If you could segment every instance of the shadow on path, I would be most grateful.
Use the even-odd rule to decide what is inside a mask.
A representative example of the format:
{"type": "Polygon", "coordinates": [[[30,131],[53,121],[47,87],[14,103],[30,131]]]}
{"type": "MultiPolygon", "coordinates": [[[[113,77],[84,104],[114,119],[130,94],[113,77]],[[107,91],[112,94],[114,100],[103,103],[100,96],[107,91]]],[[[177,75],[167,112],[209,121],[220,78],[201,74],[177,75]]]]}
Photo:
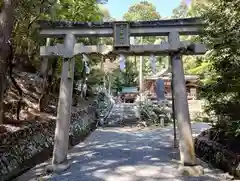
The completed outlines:
{"type": "MultiPolygon", "coordinates": [[[[212,169],[205,168],[205,175],[200,177],[179,177],[177,167],[178,167],[179,151],[172,148],[173,142],[173,135],[171,127],[163,128],[148,128],[144,129],[130,128],[124,127],[126,128],[102,128],[98,129],[93,133],[82,143],[76,146],[70,151],[69,158],[72,163],[70,168],[63,173],[59,174],[40,176],[48,163],[44,163],[37,166],[24,177],[18,180],[19,181],[35,180],[36,177],[43,180],[62,181],[155,181],[160,180],[169,181],[171,180],[176,181],[181,180],[198,181],[213,181],[226,180],[221,175],[222,173],[212,169]]],[[[208,124],[198,123],[192,125],[194,133],[199,133],[210,126],[206,125],[208,124]]]]}

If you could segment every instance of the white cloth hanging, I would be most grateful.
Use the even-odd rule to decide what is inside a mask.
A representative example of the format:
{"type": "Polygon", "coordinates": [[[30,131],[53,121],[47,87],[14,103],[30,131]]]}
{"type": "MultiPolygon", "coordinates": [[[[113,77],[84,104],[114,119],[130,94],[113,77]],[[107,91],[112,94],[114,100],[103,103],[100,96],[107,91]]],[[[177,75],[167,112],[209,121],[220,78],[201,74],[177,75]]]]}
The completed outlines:
{"type": "Polygon", "coordinates": [[[152,54],[152,56],[151,54],[149,58],[151,67],[153,74],[156,74],[156,59],[155,55],[152,54]]]}
{"type": "Polygon", "coordinates": [[[135,37],[130,37],[130,43],[131,45],[135,45],[135,37]]]}
{"type": "Polygon", "coordinates": [[[90,72],[90,68],[87,63],[86,61],[85,63],[85,68],[86,74],[89,74],[90,72]]]}
{"type": "Polygon", "coordinates": [[[86,55],[83,54],[83,61],[85,69],[85,73],[88,74],[90,73],[90,66],[89,68],[87,61],[88,63],[89,59],[86,55]]]}
{"type": "Polygon", "coordinates": [[[121,54],[120,55],[119,59],[120,65],[120,70],[122,70],[122,72],[125,68],[125,56],[121,54]]]}

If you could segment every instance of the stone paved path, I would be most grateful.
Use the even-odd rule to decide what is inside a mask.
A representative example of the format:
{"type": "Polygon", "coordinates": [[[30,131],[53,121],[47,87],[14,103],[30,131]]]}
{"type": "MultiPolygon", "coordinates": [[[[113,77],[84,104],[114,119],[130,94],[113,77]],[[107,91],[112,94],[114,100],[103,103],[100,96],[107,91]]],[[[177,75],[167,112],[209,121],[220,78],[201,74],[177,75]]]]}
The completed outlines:
{"type": "MultiPolygon", "coordinates": [[[[177,168],[178,164],[177,160],[178,158],[178,151],[172,148],[172,127],[162,128],[143,128],[145,129],[127,127],[117,128],[107,127],[109,128],[99,128],[94,132],[82,143],[81,143],[70,150],[69,158],[72,162],[71,167],[63,173],[59,174],[40,176],[36,176],[42,174],[46,166],[49,162],[44,163],[39,165],[18,179],[18,181],[40,180],[63,181],[162,181],[178,181],[182,180],[191,181],[223,181],[227,180],[220,171],[210,169],[205,166],[205,175],[197,178],[191,177],[179,177],[177,168]]],[[[206,124],[200,123],[192,125],[194,134],[199,134],[204,129],[210,127],[206,124]]]]}

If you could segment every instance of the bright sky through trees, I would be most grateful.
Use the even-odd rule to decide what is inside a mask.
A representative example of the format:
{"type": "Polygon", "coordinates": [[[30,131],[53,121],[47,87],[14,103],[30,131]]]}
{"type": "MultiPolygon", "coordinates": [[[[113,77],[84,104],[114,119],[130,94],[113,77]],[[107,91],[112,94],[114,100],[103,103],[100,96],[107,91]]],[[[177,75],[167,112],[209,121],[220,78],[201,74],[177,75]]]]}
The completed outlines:
{"type": "MultiPolygon", "coordinates": [[[[140,0],[118,0],[120,1],[114,0],[108,0],[107,4],[105,5],[109,11],[112,17],[113,17],[118,20],[121,20],[124,13],[127,12],[128,8],[133,5],[138,3],[142,1],[140,0]]],[[[155,5],[157,10],[161,15],[163,17],[171,16],[172,12],[172,10],[178,6],[183,0],[167,0],[169,1],[163,0],[149,0],[147,1],[155,5]]],[[[190,4],[191,0],[184,0],[188,5],[190,4]]]]}

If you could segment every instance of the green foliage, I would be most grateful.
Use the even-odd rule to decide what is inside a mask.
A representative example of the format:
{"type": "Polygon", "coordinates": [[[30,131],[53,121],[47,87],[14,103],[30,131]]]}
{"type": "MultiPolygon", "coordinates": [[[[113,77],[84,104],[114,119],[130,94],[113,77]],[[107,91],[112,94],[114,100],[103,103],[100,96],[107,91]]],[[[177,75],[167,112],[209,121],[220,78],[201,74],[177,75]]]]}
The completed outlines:
{"type": "Polygon", "coordinates": [[[15,5],[15,22],[12,37],[14,45],[14,47],[15,55],[21,59],[21,57],[27,57],[29,61],[36,65],[39,63],[33,62],[38,60],[39,59],[38,55],[39,49],[39,44],[42,44],[44,40],[39,36],[38,27],[35,21],[44,16],[44,14],[50,14],[51,10],[54,6],[51,1],[46,0],[42,0],[40,1],[17,1],[15,5]]]}
{"type": "Polygon", "coordinates": [[[120,70],[118,70],[117,73],[118,73],[115,79],[114,79],[112,88],[116,90],[116,92],[121,92],[123,87],[126,86],[124,84],[124,80],[121,75],[120,70]]]}
{"type": "MultiPolygon", "coordinates": [[[[202,84],[201,97],[207,101],[206,110],[209,114],[214,113],[218,118],[218,123],[227,133],[237,136],[239,133],[239,118],[238,109],[240,105],[240,88],[239,83],[240,79],[240,75],[239,71],[240,67],[240,41],[238,37],[240,37],[240,13],[239,0],[229,0],[231,1],[223,0],[193,0],[191,5],[188,9],[182,2],[173,12],[173,18],[196,17],[203,16],[207,25],[200,38],[209,48],[209,50],[205,56],[187,56],[183,57],[185,73],[190,74],[195,74],[200,75],[202,84]]],[[[182,41],[187,39],[193,41],[194,37],[189,36],[187,37],[182,37],[182,41]]]]}
{"type": "MultiPolygon", "coordinates": [[[[240,38],[240,0],[215,0],[211,2],[211,6],[205,7],[203,13],[205,21],[208,25],[205,29],[204,33],[201,36],[204,42],[208,45],[210,54],[209,52],[207,59],[209,60],[209,66],[208,70],[211,70],[211,74],[205,84],[202,90],[202,96],[207,99],[208,103],[208,107],[207,107],[209,111],[214,111],[215,114],[222,117],[226,121],[230,120],[232,121],[236,121],[240,120],[240,116],[238,112],[240,104],[240,62],[240,38]]],[[[235,131],[239,130],[235,125],[235,131]]]]}
{"type": "MultiPolygon", "coordinates": [[[[83,21],[99,21],[105,18],[100,10],[98,5],[95,0],[62,0],[58,1],[54,0],[35,0],[31,1],[27,1],[16,1],[15,8],[15,23],[12,38],[14,46],[14,51],[15,57],[18,62],[27,62],[35,67],[39,70],[41,62],[39,54],[40,45],[45,45],[46,43],[44,39],[39,34],[37,20],[41,19],[54,20],[60,20],[83,21]]],[[[76,61],[75,70],[75,78],[80,79],[82,71],[82,57],[78,56],[79,57],[75,57],[76,61]]],[[[96,44],[100,41],[96,38],[82,38],[78,40],[86,44],[96,44]]],[[[58,63],[57,72],[56,76],[59,77],[61,68],[61,60],[59,59],[58,63]]],[[[59,39],[51,39],[51,44],[63,43],[63,40],[59,39]]],[[[91,65],[94,65],[101,60],[94,58],[91,61],[91,65]]]]}
{"type": "Polygon", "coordinates": [[[188,9],[187,4],[183,1],[182,1],[179,6],[174,9],[172,13],[172,15],[173,13],[172,18],[184,18],[188,17],[188,9]]]}
{"type": "MultiPolygon", "coordinates": [[[[211,67],[211,63],[209,60],[209,54],[204,55],[206,56],[183,56],[184,68],[185,73],[188,74],[199,75],[200,77],[201,82],[204,84],[209,81],[209,77],[211,73],[210,69],[211,67]]],[[[209,7],[210,3],[208,0],[192,0],[191,5],[188,7],[185,2],[180,3],[178,7],[173,10],[173,14],[171,18],[180,18],[197,17],[202,15],[203,14],[203,10],[207,7],[209,7]]],[[[200,36],[194,36],[188,35],[190,36],[182,36],[180,37],[182,41],[186,41],[197,42],[201,41],[199,37],[200,36]]]]}
{"type": "Polygon", "coordinates": [[[171,121],[171,117],[170,113],[167,109],[166,105],[157,104],[153,104],[152,101],[144,101],[140,106],[140,112],[142,120],[146,121],[147,125],[158,124],[162,123],[161,122],[161,118],[162,119],[166,120],[163,122],[169,122],[171,121]]]}
{"type": "Polygon", "coordinates": [[[84,22],[98,21],[101,19],[101,15],[99,11],[98,7],[96,3],[96,0],[77,0],[79,1],[71,0],[62,0],[57,3],[56,17],[54,18],[61,20],[81,21],[84,22]]]}
{"type": "Polygon", "coordinates": [[[106,21],[106,22],[110,21],[114,21],[114,18],[112,18],[108,10],[108,9],[101,5],[99,5],[99,7],[100,13],[103,18],[102,17],[102,21],[106,21]]]}
{"type": "Polygon", "coordinates": [[[126,66],[125,71],[123,75],[123,79],[125,80],[124,82],[126,83],[123,85],[127,87],[134,86],[136,85],[136,83],[134,79],[138,76],[138,72],[134,65],[131,61],[126,61],[126,66]]]}
{"type": "MultiPolygon", "coordinates": [[[[123,17],[124,20],[129,21],[144,21],[157,20],[161,19],[161,18],[160,14],[156,11],[156,7],[151,3],[147,1],[141,1],[140,3],[136,4],[135,4],[128,9],[128,12],[125,13],[123,17]]],[[[147,43],[146,44],[150,43],[154,43],[156,39],[155,37],[143,37],[143,43],[147,43]]],[[[141,40],[141,38],[135,38],[135,42],[136,44],[140,44],[141,40]]]]}
{"type": "Polygon", "coordinates": [[[146,20],[144,21],[151,20],[155,20],[160,19],[160,14],[156,11],[156,7],[151,3],[147,1],[141,1],[141,2],[130,7],[128,11],[124,16],[123,18],[128,21],[132,21],[136,20],[141,21],[146,20]]]}

